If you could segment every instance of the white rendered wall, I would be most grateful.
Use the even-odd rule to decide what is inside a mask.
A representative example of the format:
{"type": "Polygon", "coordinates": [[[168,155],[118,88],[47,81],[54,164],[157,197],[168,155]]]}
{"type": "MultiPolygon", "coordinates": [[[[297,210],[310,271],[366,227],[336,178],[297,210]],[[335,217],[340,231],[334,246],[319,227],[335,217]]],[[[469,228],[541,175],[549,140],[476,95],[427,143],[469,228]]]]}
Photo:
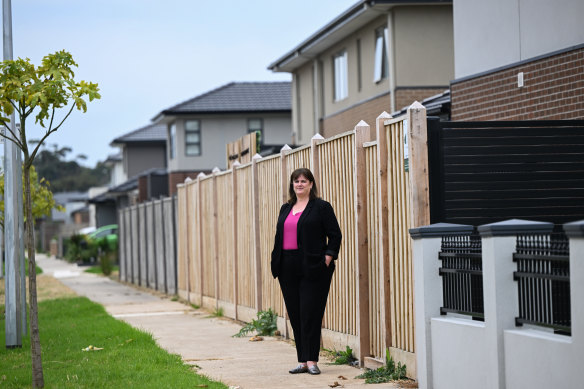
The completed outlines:
{"type": "Polygon", "coordinates": [[[433,380],[433,389],[440,389],[469,388],[476,389],[491,389],[496,387],[492,373],[494,369],[489,364],[487,353],[488,348],[494,345],[488,345],[484,322],[446,317],[442,318],[438,317],[431,320],[431,345],[433,356],[432,362],[433,380]]]}
{"type": "Polygon", "coordinates": [[[581,19],[584,14],[584,1],[580,0],[457,0],[453,1],[454,28],[455,79],[461,78],[584,43],[584,24],[581,19]]]}
{"type": "Polygon", "coordinates": [[[572,343],[571,337],[550,333],[537,329],[505,330],[504,337],[505,341],[506,381],[507,388],[528,388],[532,389],[565,388],[575,388],[582,384],[583,370],[583,355],[576,357],[576,349],[572,343]]]}

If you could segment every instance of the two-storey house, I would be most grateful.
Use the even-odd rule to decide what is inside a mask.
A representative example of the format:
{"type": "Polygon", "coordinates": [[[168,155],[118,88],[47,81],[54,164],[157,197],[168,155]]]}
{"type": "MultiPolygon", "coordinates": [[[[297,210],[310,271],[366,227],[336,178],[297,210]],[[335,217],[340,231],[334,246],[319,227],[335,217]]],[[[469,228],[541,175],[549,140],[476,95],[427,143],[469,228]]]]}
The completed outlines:
{"type": "Polygon", "coordinates": [[[379,114],[384,111],[393,112],[419,100],[444,92],[453,78],[454,72],[452,1],[434,0],[420,2],[413,0],[362,0],[268,66],[273,72],[287,72],[292,74],[292,123],[294,143],[305,144],[317,131],[326,137],[352,129],[361,119],[372,125],[379,114]]]}
{"type": "Polygon", "coordinates": [[[166,128],[167,146],[167,162],[169,189],[170,196],[175,193],[177,184],[183,182],[188,177],[194,178],[201,172],[209,173],[215,167],[226,169],[226,144],[233,141],[250,132],[257,131],[261,133],[262,149],[271,145],[283,145],[291,142],[291,109],[290,82],[232,82],[161,111],[153,120],[154,125],[166,128]]]}

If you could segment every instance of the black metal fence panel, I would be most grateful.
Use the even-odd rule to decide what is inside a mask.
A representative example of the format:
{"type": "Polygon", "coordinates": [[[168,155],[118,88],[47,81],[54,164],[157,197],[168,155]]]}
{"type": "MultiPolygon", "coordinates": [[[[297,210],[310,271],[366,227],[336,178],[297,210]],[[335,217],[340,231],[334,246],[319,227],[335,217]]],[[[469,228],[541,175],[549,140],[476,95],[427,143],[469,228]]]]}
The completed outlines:
{"type": "Polygon", "coordinates": [[[476,230],[473,234],[457,235],[450,235],[442,237],[442,243],[439,258],[442,262],[439,273],[442,278],[443,288],[443,304],[440,314],[455,313],[472,316],[473,319],[484,320],[483,284],[482,267],[482,248],[481,239],[476,230]]]}
{"type": "Polygon", "coordinates": [[[569,254],[569,241],[564,233],[559,232],[548,235],[521,235],[517,236],[516,252],[512,258],[517,264],[517,270],[513,275],[518,284],[519,314],[516,320],[516,325],[530,324],[552,328],[558,333],[571,334],[569,254]]]}
{"type": "Polygon", "coordinates": [[[469,122],[440,122],[435,118],[428,118],[428,131],[431,221],[478,225],[515,218],[552,222],[558,224],[584,219],[584,120],[561,121],[469,122]]]}

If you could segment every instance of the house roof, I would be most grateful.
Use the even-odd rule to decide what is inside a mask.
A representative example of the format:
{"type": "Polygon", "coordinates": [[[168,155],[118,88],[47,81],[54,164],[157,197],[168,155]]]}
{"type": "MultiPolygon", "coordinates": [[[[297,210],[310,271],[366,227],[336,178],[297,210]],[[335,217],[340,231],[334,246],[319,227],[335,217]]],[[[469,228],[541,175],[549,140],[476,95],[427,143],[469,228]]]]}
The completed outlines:
{"type": "Polygon", "coordinates": [[[232,82],[183,102],[166,109],[157,115],[153,120],[155,121],[165,115],[224,113],[263,112],[287,112],[291,111],[291,82],[232,82]]]}
{"type": "Polygon", "coordinates": [[[267,69],[277,72],[292,72],[335,44],[382,15],[394,6],[403,5],[421,5],[444,4],[452,4],[452,0],[361,0],[309,37],[297,46],[269,65],[267,69]]]}
{"type": "Polygon", "coordinates": [[[165,124],[152,124],[140,128],[123,135],[119,137],[114,139],[110,144],[112,146],[123,144],[132,143],[165,143],[167,138],[167,128],[165,124]]]}

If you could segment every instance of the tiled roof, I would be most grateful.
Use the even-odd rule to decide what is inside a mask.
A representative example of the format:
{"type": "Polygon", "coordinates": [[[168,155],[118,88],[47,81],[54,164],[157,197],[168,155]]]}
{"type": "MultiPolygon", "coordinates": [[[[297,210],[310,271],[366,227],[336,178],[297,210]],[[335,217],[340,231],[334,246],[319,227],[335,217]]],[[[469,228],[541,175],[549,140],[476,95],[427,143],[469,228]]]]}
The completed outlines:
{"type": "Polygon", "coordinates": [[[167,128],[165,124],[157,124],[153,125],[149,125],[138,129],[123,135],[113,140],[110,144],[122,144],[136,142],[166,142],[167,136],[167,128]]]}
{"type": "Polygon", "coordinates": [[[230,112],[254,112],[277,111],[291,111],[291,82],[232,82],[169,108],[161,112],[161,115],[170,114],[201,113],[230,112]]]}

